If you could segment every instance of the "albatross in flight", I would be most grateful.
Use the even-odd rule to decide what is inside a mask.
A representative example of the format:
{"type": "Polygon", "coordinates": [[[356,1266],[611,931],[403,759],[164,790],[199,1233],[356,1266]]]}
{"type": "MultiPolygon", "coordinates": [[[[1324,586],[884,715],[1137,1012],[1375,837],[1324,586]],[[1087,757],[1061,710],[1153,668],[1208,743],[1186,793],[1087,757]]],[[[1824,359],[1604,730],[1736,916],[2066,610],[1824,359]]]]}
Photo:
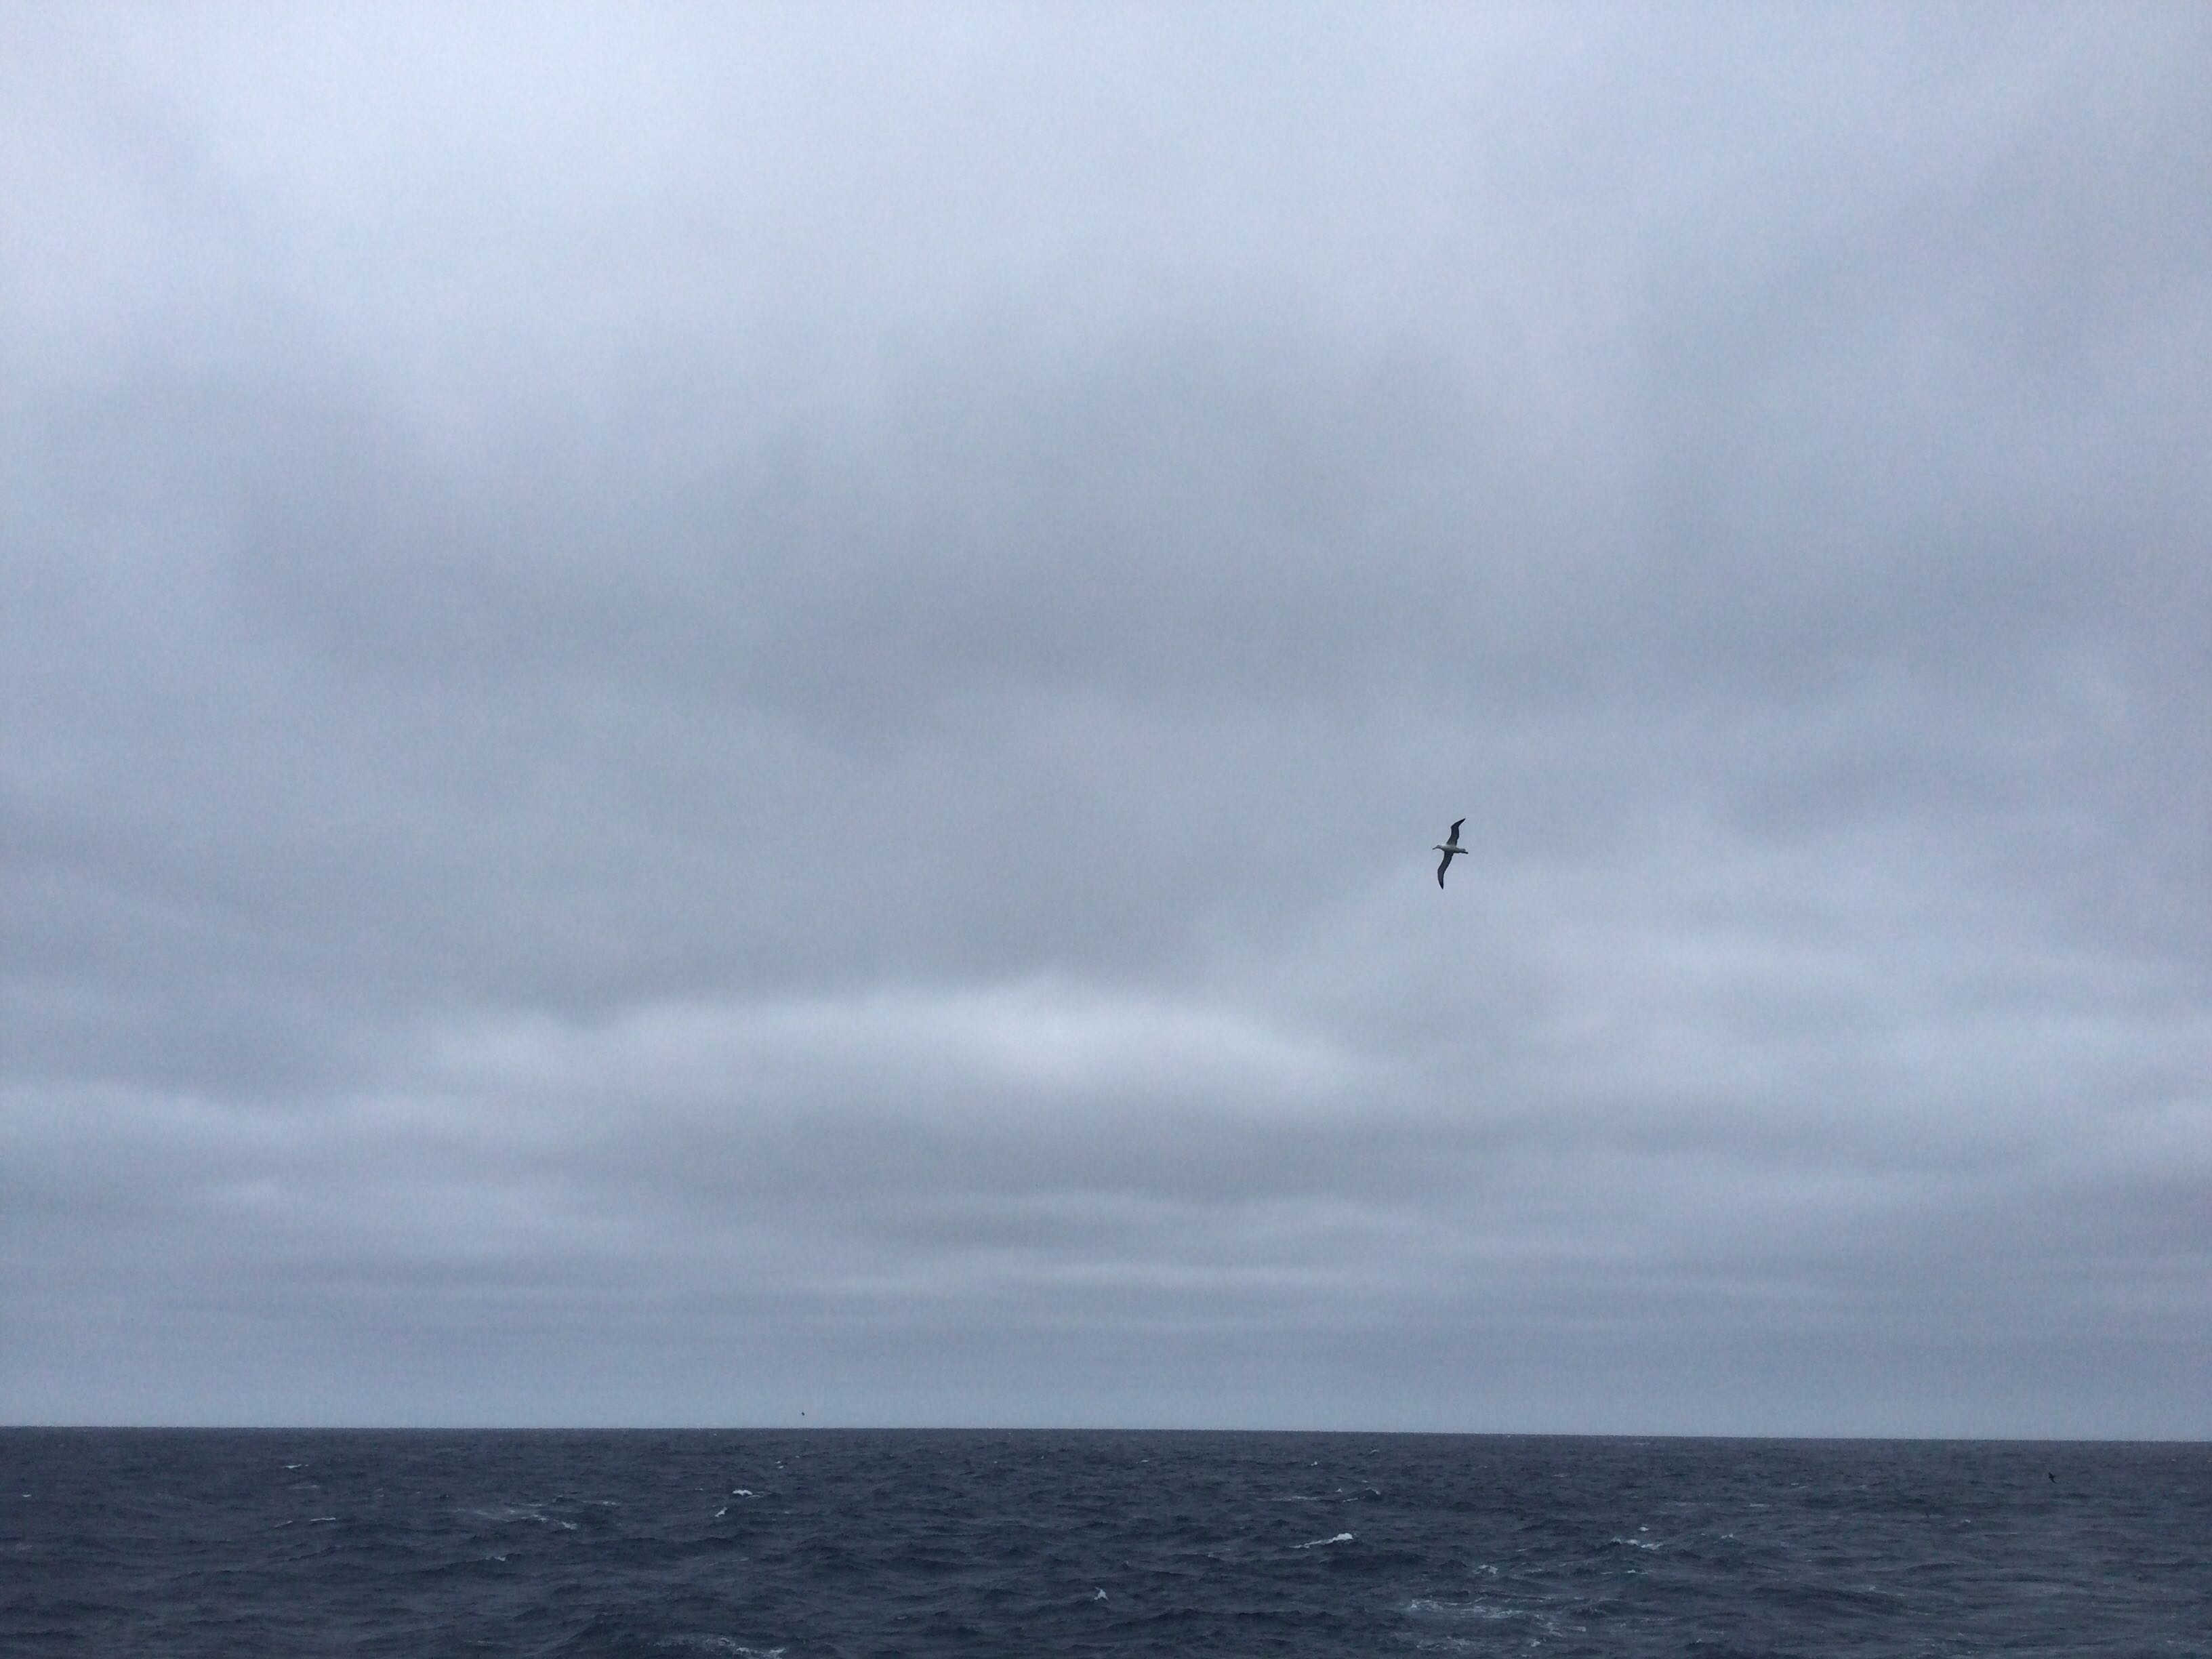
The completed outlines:
{"type": "Polygon", "coordinates": [[[1440,888],[1443,887],[1445,872],[1454,857],[1464,854],[1467,850],[1459,845],[1460,827],[1466,822],[1463,818],[1453,823],[1446,843],[1437,844],[1433,849],[1444,854],[1437,869],[1437,879],[1440,888]]]}

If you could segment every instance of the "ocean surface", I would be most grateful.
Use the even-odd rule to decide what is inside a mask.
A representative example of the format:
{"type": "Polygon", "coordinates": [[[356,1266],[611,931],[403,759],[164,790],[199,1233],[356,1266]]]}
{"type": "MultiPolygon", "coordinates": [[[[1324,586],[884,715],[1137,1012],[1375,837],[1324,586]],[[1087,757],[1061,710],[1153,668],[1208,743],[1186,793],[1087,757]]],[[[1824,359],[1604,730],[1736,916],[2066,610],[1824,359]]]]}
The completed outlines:
{"type": "Polygon", "coordinates": [[[571,1656],[1408,1655],[2212,1655],[2212,1445],[1769,1441],[1336,1434],[869,1431],[585,1432],[0,1430],[0,1655],[514,1655],[571,1656]]]}

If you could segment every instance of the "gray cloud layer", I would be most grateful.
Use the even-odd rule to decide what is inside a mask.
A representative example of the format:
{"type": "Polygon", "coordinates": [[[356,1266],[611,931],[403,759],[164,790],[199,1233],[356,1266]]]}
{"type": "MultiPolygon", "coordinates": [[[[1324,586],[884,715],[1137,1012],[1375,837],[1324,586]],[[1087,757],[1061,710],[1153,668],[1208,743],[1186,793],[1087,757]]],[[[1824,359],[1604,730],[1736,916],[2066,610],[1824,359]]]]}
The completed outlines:
{"type": "Polygon", "coordinates": [[[1615,12],[663,12],[18,15],[0,52],[0,691],[9,711],[0,758],[0,1418],[19,1420],[1099,1422],[2204,1436],[2212,1337],[2212,566],[2209,24],[2188,8],[1627,15],[1615,12]],[[1471,851],[1440,895],[1425,848],[1463,813],[1471,851]]]}

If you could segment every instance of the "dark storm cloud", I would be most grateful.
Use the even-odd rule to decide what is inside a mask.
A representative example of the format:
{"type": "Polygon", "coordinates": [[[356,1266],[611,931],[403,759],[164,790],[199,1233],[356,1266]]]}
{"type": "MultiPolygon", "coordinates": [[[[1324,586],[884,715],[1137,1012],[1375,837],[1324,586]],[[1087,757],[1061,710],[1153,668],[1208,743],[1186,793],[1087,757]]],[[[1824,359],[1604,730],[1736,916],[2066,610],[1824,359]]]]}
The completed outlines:
{"type": "Polygon", "coordinates": [[[0,1175],[9,1301],[0,1411],[32,1417],[582,1420],[1085,1420],[2201,1433],[2208,1253],[2207,516],[2205,27],[2179,10],[1626,19],[1606,12],[1272,18],[1204,15],[383,14],[349,20],[88,13],[9,24],[4,440],[0,1175]],[[1471,849],[1440,895],[1423,848],[1466,814],[1471,849]]]}

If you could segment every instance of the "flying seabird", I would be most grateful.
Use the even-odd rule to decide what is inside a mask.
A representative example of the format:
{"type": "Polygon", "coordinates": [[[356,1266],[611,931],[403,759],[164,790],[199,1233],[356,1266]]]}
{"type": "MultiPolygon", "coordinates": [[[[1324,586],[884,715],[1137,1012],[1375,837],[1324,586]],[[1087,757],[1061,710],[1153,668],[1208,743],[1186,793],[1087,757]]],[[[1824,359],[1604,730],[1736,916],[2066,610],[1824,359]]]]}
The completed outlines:
{"type": "Polygon", "coordinates": [[[1463,854],[1468,850],[1459,846],[1459,832],[1466,819],[1462,818],[1453,823],[1446,843],[1437,844],[1433,848],[1444,854],[1437,867],[1437,878],[1440,889],[1443,886],[1445,872],[1454,857],[1463,854]]]}

